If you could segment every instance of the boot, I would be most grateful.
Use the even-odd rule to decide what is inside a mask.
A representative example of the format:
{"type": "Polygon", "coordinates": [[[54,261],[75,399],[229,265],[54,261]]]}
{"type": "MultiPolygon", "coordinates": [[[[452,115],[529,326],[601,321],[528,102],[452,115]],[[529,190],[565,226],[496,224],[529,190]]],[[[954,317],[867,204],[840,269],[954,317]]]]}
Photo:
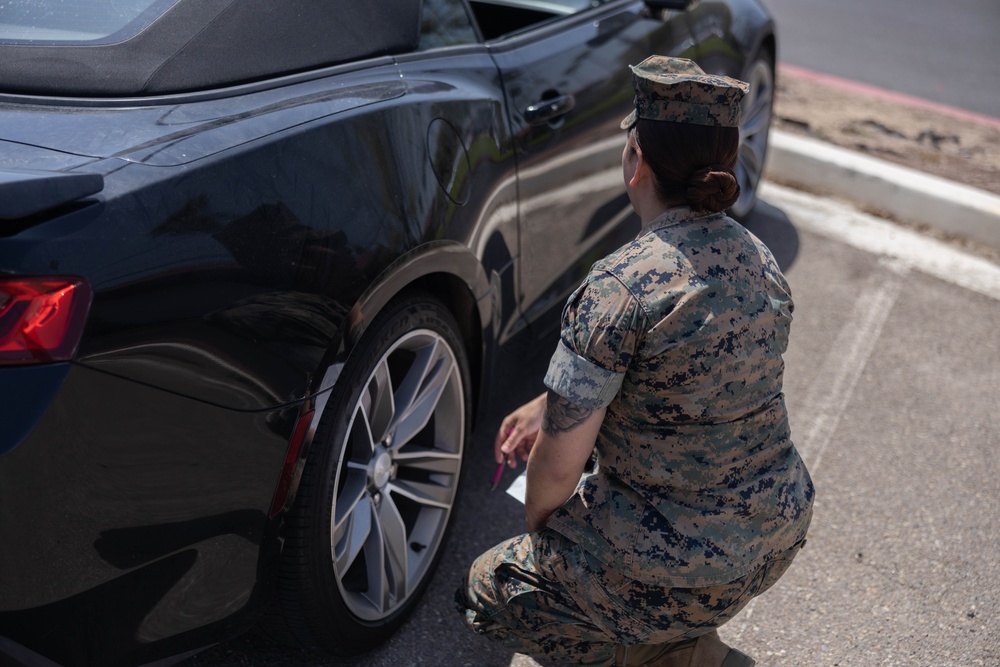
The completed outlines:
{"type": "Polygon", "coordinates": [[[752,667],[756,664],[753,659],[736,649],[731,648],[721,641],[716,630],[693,639],[655,645],[644,644],[627,646],[620,646],[616,654],[615,667],[752,667]]]}

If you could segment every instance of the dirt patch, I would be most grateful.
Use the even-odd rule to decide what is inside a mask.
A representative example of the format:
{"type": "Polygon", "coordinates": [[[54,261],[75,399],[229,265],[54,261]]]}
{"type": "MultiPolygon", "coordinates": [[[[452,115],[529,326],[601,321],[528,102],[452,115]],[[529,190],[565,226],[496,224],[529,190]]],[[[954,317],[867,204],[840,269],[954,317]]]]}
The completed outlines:
{"type": "Polygon", "coordinates": [[[774,126],[788,132],[813,137],[838,146],[1000,195],[1000,123],[992,124],[890,99],[863,91],[801,76],[787,69],[779,69],[776,93],[774,126]]]}

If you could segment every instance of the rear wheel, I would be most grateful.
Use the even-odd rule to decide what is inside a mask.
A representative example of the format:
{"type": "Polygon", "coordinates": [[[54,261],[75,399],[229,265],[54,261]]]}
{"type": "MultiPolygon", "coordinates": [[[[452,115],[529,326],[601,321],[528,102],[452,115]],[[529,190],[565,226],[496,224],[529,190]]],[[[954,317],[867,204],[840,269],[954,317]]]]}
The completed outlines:
{"type": "Polygon", "coordinates": [[[371,326],[346,365],[324,409],[289,521],[278,594],[283,632],[299,645],[343,656],[365,652],[385,641],[413,608],[427,584],[441,552],[457,493],[470,424],[469,369],[453,317],[441,303],[426,295],[394,302],[371,326]]]}
{"type": "Polygon", "coordinates": [[[736,176],[741,189],[739,199],[731,208],[732,215],[739,218],[746,217],[752,210],[757,200],[757,192],[763,173],[772,119],[775,90],[774,61],[770,53],[762,51],[751,64],[743,78],[749,85],[749,91],[743,99],[740,126],[740,143],[736,169],[736,176]]]}

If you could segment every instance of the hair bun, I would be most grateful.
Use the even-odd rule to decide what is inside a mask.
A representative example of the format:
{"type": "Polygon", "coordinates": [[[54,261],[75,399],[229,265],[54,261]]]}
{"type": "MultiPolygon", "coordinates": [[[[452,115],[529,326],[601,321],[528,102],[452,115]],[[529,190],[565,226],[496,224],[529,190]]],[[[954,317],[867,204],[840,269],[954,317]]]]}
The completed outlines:
{"type": "Polygon", "coordinates": [[[685,190],[685,197],[689,206],[698,211],[715,212],[723,211],[731,207],[738,199],[740,192],[740,188],[733,171],[724,165],[714,164],[696,170],[688,179],[685,190]]]}

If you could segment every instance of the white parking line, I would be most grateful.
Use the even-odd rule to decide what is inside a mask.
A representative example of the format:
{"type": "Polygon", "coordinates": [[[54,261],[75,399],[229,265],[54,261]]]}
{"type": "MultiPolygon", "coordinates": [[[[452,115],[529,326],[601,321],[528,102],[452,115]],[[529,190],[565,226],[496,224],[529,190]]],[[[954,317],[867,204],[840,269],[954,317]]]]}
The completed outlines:
{"type": "MultiPolygon", "coordinates": [[[[796,448],[814,479],[822,461],[823,455],[837,428],[886,321],[900,293],[909,269],[908,264],[900,260],[888,258],[880,262],[886,270],[873,272],[865,292],[866,298],[857,300],[853,312],[844,321],[838,337],[828,351],[824,362],[807,390],[803,404],[810,415],[804,437],[793,433],[796,448]]],[[[722,631],[727,641],[738,645],[749,626],[759,598],[754,598],[747,605],[736,620],[722,631]]],[[[776,202],[776,198],[769,198],[768,202],[776,202]]]]}
{"type": "Polygon", "coordinates": [[[865,298],[856,300],[853,312],[843,321],[841,330],[806,393],[804,404],[810,415],[804,435],[794,437],[796,445],[811,474],[815,475],[820,465],[823,455],[835,432],[853,394],[854,389],[880,336],[884,325],[898,297],[909,269],[903,262],[891,259],[880,262],[887,270],[873,273],[864,292],[865,298]]]}
{"type": "Polygon", "coordinates": [[[785,213],[795,226],[847,244],[865,251],[901,260],[914,269],[948,282],[1000,301],[1000,267],[996,264],[900,226],[861,212],[846,204],[830,199],[816,197],[769,182],[763,182],[760,189],[760,198],[785,213]]]}

